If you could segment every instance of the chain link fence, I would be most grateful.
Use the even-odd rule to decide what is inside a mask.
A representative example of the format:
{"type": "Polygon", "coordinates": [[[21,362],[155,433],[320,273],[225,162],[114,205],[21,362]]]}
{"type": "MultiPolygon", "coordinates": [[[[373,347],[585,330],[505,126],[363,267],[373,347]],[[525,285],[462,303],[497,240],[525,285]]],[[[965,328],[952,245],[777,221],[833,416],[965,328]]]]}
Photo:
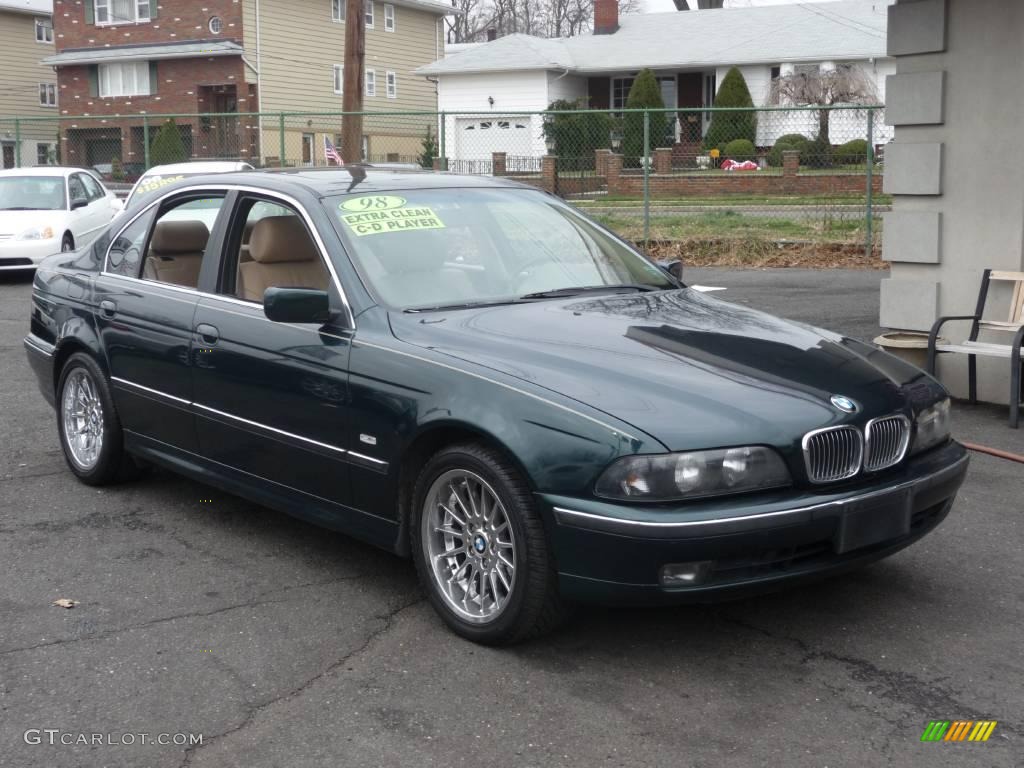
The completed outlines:
{"type": "MultiPolygon", "coordinates": [[[[862,246],[870,258],[878,242],[879,216],[889,202],[881,193],[885,144],[893,137],[881,106],[814,106],[747,109],[599,110],[551,110],[540,112],[364,112],[361,161],[379,165],[509,177],[547,190],[568,199],[629,238],[649,244],[699,240],[754,241],[788,247],[803,244],[862,246]]],[[[182,115],[64,116],[57,118],[0,118],[4,167],[62,164],[92,168],[114,187],[130,184],[151,167],[188,160],[242,160],[256,167],[329,166],[331,147],[340,149],[345,113],[291,113],[285,112],[182,115]]]]}

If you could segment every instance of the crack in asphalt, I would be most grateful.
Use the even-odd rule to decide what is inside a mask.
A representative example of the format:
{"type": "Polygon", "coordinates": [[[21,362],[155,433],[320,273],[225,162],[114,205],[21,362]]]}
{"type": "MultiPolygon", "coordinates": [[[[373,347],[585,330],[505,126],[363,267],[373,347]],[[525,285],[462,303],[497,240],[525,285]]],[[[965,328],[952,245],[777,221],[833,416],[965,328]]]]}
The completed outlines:
{"type": "Polygon", "coordinates": [[[287,599],[263,600],[266,596],[281,592],[286,592],[363,579],[366,575],[361,573],[332,579],[277,588],[263,592],[248,601],[207,611],[198,611],[157,618],[148,621],[116,628],[95,635],[67,638],[45,642],[23,647],[0,650],[0,657],[50,647],[83,642],[102,640],[127,632],[150,627],[183,619],[203,618],[245,608],[251,608],[287,602],[287,599]]]}
{"type": "Polygon", "coordinates": [[[218,734],[213,735],[209,740],[204,739],[203,743],[186,749],[184,759],[178,768],[187,768],[198,751],[245,729],[252,724],[260,713],[278,703],[299,697],[308,689],[343,665],[366,651],[373,643],[384,635],[394,626],[395,620],[400,613],[425,601],[426,597],[421,596],[398,607],[382,615],[378,615],[373,618],[381,622],[381,626],[369,633],[363,643],[327,666],[321,671],[295,688],[285,693],[248,706],[244,717],[240,723],[218,734]]]}
{"type": "MultiPolygon", "coordinates": [[[[800,663],[805,664],[819,661],[832,662],[847,668],[850,678],[866,686],[879,696],[909,707],[931,718],[947,716],[954,712],[957,719],[978,720],[993,719],[992,713],[980,711],[959,701],[954,693],[948,689],[927,682],[908,672],[882,669],[871,661],[834,652],[813,649],[801,638],[778,633],[727,614],[717,611],[717,616],[723,621],[773,639],[795,645],[803,654],[800,663]]],[[[1022,730],[1020,725],[999,719],[1002,734],[1021,736],[1022,730]]]]}

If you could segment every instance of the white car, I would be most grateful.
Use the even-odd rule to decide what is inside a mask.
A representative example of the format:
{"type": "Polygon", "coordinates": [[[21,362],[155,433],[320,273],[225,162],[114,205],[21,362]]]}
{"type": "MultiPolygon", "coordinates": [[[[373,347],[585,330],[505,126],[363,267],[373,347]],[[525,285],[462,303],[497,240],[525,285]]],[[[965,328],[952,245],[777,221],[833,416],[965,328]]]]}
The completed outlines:
{"type": "Polygon", "coordinates": [[[73,250],[86,244],[102,231],[122,208],[121,201],[93,174],[80,168],[36,167],[0,171],[0,271],[34,269],[44,258],[58,252],[73,250]]]}
{"type": "Polygon", "coordinates": [[[245,170],[253,170],[253,166],[249,163],[237,161],[190,161],[153,167],[144,173],[134,185],[125,202],[125,209],[137,206],[141,201],[151,198],[154,194],[166,186],[182,179],[198,175],[234,172],[245,170]]]}

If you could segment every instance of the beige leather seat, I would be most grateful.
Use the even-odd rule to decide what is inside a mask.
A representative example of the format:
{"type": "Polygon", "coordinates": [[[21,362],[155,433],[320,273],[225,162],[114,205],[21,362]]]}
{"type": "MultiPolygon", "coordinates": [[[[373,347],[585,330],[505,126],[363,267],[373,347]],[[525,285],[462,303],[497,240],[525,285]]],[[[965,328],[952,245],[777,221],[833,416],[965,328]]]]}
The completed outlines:
{"type": "Polygon", "coordinates": [[[244,226],[239,256],[240,263],[252,260],[249,249],[252,232],[257,221],[247,221],[244,226]]]}
{"type": "Polygon", "coordinates": [[[265,290],[270,287],[303,287],[327,291],[329,284],[329,275],[321,260],[320,255],[302,220],[297,216],[273,216],[260,219],[254,227],[249,244],[250,261],[239,263],[237,295],[243,299],[262,303],[265,290]]]}
{"type": "Polygon", "coordinates": [[[202,259],[209,237],[209,232],[204,222],[196,220],[183,220],[181,221],[162,221],[157,223],[150,242],[149,253],[144,266],[144,278],[192,288],[197,288],[202,259]]]}

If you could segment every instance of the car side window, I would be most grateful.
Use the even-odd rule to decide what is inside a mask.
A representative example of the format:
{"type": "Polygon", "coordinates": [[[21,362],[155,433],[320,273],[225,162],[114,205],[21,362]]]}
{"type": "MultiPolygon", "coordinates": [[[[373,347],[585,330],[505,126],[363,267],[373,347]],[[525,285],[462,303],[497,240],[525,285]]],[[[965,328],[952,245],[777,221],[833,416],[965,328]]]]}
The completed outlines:
{"type": "Polygon", "coordinates": [[[81,174],[81,180],[86,191],[87,200],[94,201],[104,197],[104,194],[100,186],[93,177],[87,174],[81,174]]]}
{"type": "Polygon", "coordinates": [[[192,196],[165,204],[158,211],[147,243],[142,269],[142,279],[190,288],[197,288],[202,264],[211,232],[225,201],[225,193],[204,193],[202,197],[192,196]]]}
{"type": "Polygon", "coordinates": [[[296,209],[285,203],[256,198],[242,197],[227,240],[227,253],[223,265],[220,293],[246,301],[262,304],[266,289],[272,287],[299,287],[328,290],[330,283],[330,275],[317,245],[303,218],[296,209]]]}
{"type": "Polygon", "coordinates": [[[152,208],[138,218],[115,237],[107,252],[105,271],[115,274],[133,278],[138,277],[142,263],[142,255],[147,235],[156,211],[152,208]]]}
{"type": "Polygon", "coordinates": [[[82,199],[88,200],[88,196],[85,187],[79,174],[74,174],[69,179],[69,191],[70,201],[82,199]]]}

